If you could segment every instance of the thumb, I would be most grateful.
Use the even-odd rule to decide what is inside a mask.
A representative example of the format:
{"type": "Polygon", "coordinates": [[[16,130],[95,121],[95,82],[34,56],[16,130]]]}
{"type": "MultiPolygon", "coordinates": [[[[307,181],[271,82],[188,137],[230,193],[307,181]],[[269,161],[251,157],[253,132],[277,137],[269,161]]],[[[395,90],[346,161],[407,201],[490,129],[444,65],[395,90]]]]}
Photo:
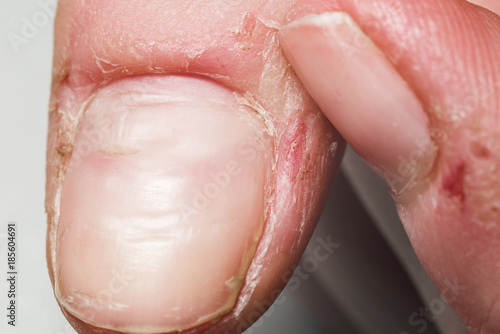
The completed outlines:
{"type": "Polygon", "coordinates": [[[500,260],[500,91],[500,67],[496,60],[500,50],[500,17],[485,9],[460,0],[405,2],[378,0],[369,2],[340,0],[327,4],[311,1],[299,1],[290,15],[294,18],[303,17],[281,28],[280,38],[287,57],[310,93],[327,116],[356,151],[386,180],[394,195],[403,224],[422,263],[445,297],[473,333],[497,333],[500,329],[500,296],[498,264],[500,260]],[[333,10],[319,15],[306,15],[333,10]]]}

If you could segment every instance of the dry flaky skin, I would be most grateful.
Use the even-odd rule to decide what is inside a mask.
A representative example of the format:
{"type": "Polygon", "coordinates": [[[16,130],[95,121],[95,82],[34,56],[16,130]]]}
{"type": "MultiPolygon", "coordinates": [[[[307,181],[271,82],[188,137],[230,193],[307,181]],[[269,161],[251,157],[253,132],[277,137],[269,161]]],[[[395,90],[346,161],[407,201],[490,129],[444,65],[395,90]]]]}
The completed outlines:
{"type": "MultiPolygon", "coordinates": [[[[209,77],[237,91],[241,104],[246,104],[256,110],[272,135],[274,144],[274,168],[269,171],[272,176],[266,187],[266,217],[264,231],[234,309],[214,324],[203,325],[185,333],[234,333],[243,331],[269,306],[286,282],[291,268],[296,264],[308,240],[321,209],[332,175],[342,156],[343,142],[315,105],[298,80],[280,50],[276,35],[294,1],[221,1],[217,4],[212,1],[103,1],[63,0],[59,5],[55,29],[56,33],[47,158],[47,187],[46,208],[48,215],[47,258],[51,279],[54,284],[55,252],[62,186],[85,102],[102,86],[111,81],[135,74],[194,74],[209,77]],[[192,18],[192,24],[186,24],[186,17],[192,18]],[[273,259],[274,264],[269,266],[268,259],[273,259]]],[[[69,321],[82,333],[112,333],[113,331],[94,328],[71,315],[62,308],[69,321]]]]}

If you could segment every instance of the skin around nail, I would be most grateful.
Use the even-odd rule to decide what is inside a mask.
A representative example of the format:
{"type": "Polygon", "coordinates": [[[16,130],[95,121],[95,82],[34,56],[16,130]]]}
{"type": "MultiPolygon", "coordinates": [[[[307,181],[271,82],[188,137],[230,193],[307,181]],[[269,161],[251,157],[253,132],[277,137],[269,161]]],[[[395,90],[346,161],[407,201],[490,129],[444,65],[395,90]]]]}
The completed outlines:
{"type": "Polygon", "coordinates": [[[255,1],[215,6],[212,1],[170,2],[133,1],[122,4],[93,1],[65,1],[60,3],[56,23],[55,52],[47,158],[48,264],[57,299],[65,316],[80,333],[164,333],[182,331],[186,333],[241,333],[276,299],[299,259],[313,230],[344,149],[344,142],[309,96],[284,57],[276,37],[277,29],[292,6],[292,1],[274,3],[255,1]],[[185,25],[186,14],[195,19],[192,24],[185,25]]]}

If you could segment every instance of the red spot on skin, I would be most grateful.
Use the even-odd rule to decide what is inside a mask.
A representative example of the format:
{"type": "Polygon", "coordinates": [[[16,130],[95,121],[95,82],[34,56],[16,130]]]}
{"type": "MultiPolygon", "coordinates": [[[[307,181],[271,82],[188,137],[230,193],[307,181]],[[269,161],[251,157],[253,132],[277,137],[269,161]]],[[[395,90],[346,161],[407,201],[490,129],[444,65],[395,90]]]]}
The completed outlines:
{"type": "Polygon", "coordinates": [[[464,186],[465,168],[465,164],[463,161],[458,164],[452,168],[448,175],[445,176],[442,185],[443,190],[449,194],[452,197],[458,198],[462,203],[465,197],[463,188],[464,186]]]}
{"type": "Polygon", "coordinates": [[[302,119],[297,119],[290,124],[282,138],[280,146],[280,153],[283,157],[282,167],[287,175],[290,179],[295,179],[301,170],[305,148],[306,127],[302,119]]]}
{"type": "Polygon", "coordinates": [[[491,152],[484,146],[479,143],[472,143],[471,146],[471,150],[474,156],[481,159],[487,159],[491,156],[491,152]]]}

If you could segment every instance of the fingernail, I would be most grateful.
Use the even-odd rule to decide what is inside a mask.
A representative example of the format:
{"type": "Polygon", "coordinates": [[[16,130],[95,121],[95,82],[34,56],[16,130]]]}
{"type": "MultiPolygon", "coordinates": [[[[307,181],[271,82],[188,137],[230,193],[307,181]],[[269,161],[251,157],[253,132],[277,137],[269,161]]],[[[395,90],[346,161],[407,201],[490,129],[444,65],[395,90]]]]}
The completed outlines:
{"type": "Polygon", "coordinates": [[[206,79],[183,76],[147,76],[121,80],[100,89],[89,103],[79,125],[72,155],[63,185],[57,241],[56,294],[60,304],[76,317],[97,327],[130,333],[161,333],[185,330],[218,319],[233,308],[263,229],[264,217],[264,187],[270,146],[264,126],[252,110],[238,104],[232,91],[206,79]]]}
{"type": "Polygon", "coordinates": [[[426,171],[435,154],[428,128],[428,119],[419,101],[411,89],[380,50],[362,31],[348,14],[340,12],[333,12],[304,17],[280,28],[279,36],[284,52],[299,77],[309,92],[332,123],[349,143],[388,183],[394,193],[400,193],[412,186],[417,178],[426,171]]]}

